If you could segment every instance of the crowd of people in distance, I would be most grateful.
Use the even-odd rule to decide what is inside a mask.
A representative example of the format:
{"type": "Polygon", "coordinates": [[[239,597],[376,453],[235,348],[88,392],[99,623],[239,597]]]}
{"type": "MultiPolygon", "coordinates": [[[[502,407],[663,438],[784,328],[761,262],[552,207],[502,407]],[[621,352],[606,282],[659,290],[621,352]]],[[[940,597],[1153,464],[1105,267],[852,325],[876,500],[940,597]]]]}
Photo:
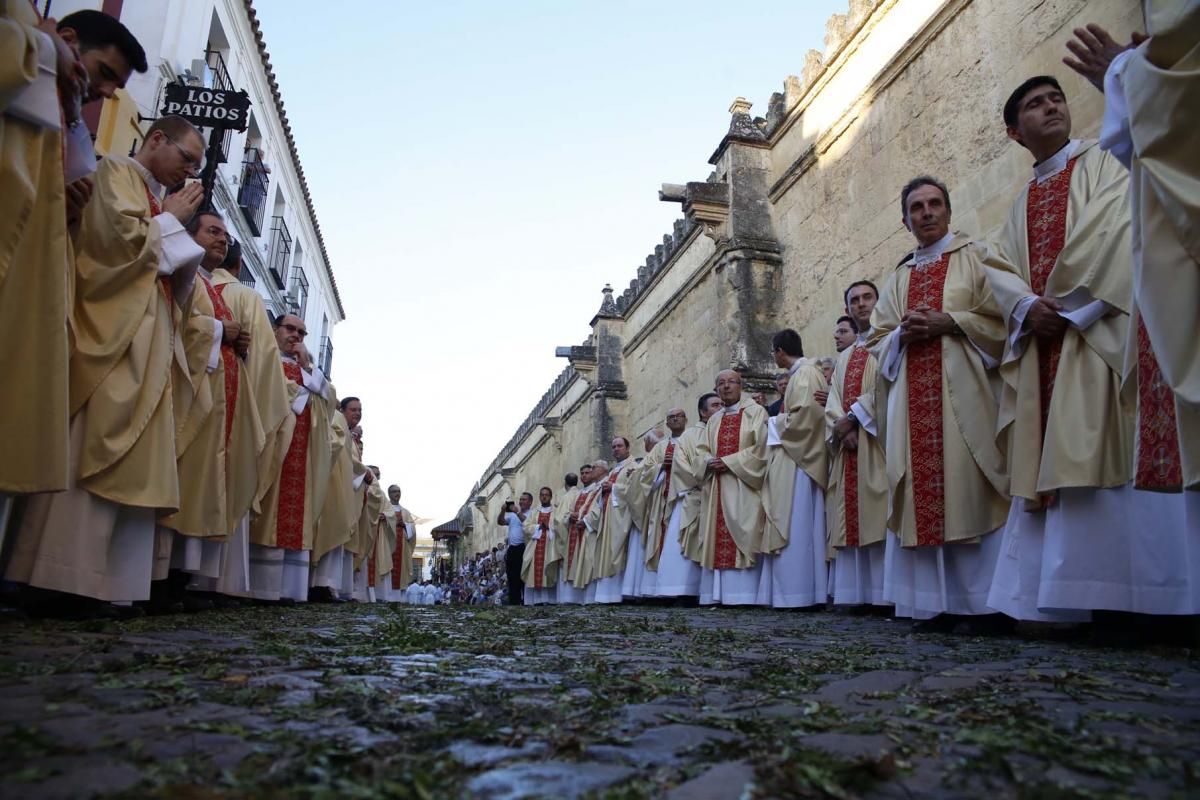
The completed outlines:
{"type": "Polygon", "coordinates": [[[1200,274],[1195,197],[1200,197],[1200,150],[1187,143],[1200,101],[1200,3],[1151,12],[1152,36],[1122,47],[1097,25],[1077,30],[1066,62],[1103,90],[1107,101],[1100,142],[1072,138],[1069,100],[1054,76],[1034,76],[1015,87],[998,115],[1009,137],[1031,155],[1031,175],[1012,203],[1008,221],[992,242],[953,230],[950,189],[933,176],[918,176],[901,188],[899,211],[914,244],[887,272],[881,288],[865,277],[848,285],[835,331],[836,363],[806,358],[799,333],[788,328],[773,335],[778,401],[743,391],[743,374],[726,368],[696,403],[697,422],[677,406],[643,435],[644,456],[635,459],[626,436],[611,440],[611,460],[598,459],[565,476],[560,496],[547,486],[508,501],[494,522],[506,528],[509,603],[618,603],[645,598],[692,598],[700,604],[816,609],[830,602],[913,620],[918,630],[1010,631],[1017,621],[1069,623],[1106,620],[1103,630],[1167,629],[1194,638],[1200,597],[1200,274]]]}
{"type": "Polygon", "coordinates": [[[29,614],[112,617],[243,604],[360,601],[404,602],[411,579],[415,519],[400,502],[400,487],[383,488],[381,470],[363,463],[362,400],[338,394],[309,352],[305,319],[293,312],[270,317],[259,294],[241,283],[241,249],[197,181],[206,160],[202,132],[180,116],[163,115],[148,127],[134,156],[110,154],[97,161],[80,115],[81,102],[113,96],[134,71],[147,71],[145,50],[119,20],[99,11],[79,11],[57,21],[40,19],[31,2],[0,5],[5,83],[0,118],[4,191],[0,193],[0,350],[6,385],[0,397],[0,544],[0,566],[6,598],[15,598],[29,614]]]}

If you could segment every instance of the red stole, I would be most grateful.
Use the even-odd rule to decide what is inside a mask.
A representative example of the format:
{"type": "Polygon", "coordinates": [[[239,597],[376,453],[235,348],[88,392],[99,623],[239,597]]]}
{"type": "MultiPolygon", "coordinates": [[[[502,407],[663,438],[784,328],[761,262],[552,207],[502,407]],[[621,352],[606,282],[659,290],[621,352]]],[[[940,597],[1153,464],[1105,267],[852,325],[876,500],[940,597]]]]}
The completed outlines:
{"type": "MultiPolygon", "coordinates": [[[[307,402],[304,409],[297,417],[295,428],[281,470],[276,535],[276,546],[292,550],[303,550],[308,446],[311,429],[311,411],[307,402]]],[[[285,377],[294,383],[302,384],[302,372],[299,364],[293,361],[283,360],[282,364],[285,377]]]]}
{"type": "MultiPolygon", "coordinates": [[[[578,523],[569,530],[568,540],[567,571],[571,569],[577,548],[582,539],[583,533],[579,529],[580,523],[578,523]]],[[[589,495],[586,490],[582,490],[576,499],[573,510],[577,520],[580,520],[590,506],[589,495]]]]}
{"type": "MultiPolygon", "coordinates": [[[[843,449],[844,514],[846,534],[846,546],[858,548],[860,539],[860,519],[858,499],[858,477],[857,450],[843,449]]],[[[844,413],[849,413],[853,404],[862,393],[862,385],[864,370],[869,358],[869,352],[866,348],[855,345],[848,361],[842,387],[843,409],[844,413]]]]}
{"type": "MultiPolygon", "coordinates": [[[[239,361],[232,345],[221,342],[220,351],[225,370],[225,393],[226,405],[225,428],[225,444],[227,449],[230,441],[238,392],[239,378],[239,361]]],[[[212,302],[216,318],[224,323],[234,319],[231,311],[223,299],[225,284],[215,288],[210,281],[201,276],[201,280],[212,302]]],[[[228,450],[225,457],[228,459],[228,450]]]]}
{"type": "Polygon", "coordinates": [[[656,558],[661,556],[668,526],[670,505],[669,499],[671,472],[673,465],[673,455],[676,443],[669,441],[664,453],[664,460],[669,460],[663,474],[663,487],[662,497],[664,501],[660,524],[660,538],[657,549],[656,558]]]}
{"type": "Polygon", "coordinates": [[[551,520],[551,512],[538,511],[536,530],[542,534],[535,540],[533,561],[534,573],[532,588],[537,589],[544,589],[544,571],[548,532],[551,520]],[[546,530],[542,530],[542,526],[546,526],[546,530]]]}
{"type": "MultiPolygon", "coordinates": [[[[1027,243],[1031,288],[1037,296],[1044,296],[1047,283],[1065,243],[1068,202],[1071,177],[1077,161],[1072,157],[1064,169],[1040,184],[1035,180],[1029,186],[1026,205],[1027,243]]],[[[1042,436],[1044,440],[1049,409],[1064,336],[1060,335],[1050,338],[1038,338],[1038,357],[1042,436]]]]}
{"type": "MultiPolygon", "coordinates": [[[[714,569],[732,569],[736,567],[737,547],[728,528],[723,511],[720,488],[721,476],[714,476],[713,492],[716,504],[716,531],[714,559],[714,569]]],[[[742,418],[742,412],[740,408],[736,413],[722,415],[717,436],[717,447],[716,458],[734,455],[740,448],[740,429],[742,418]]]]}
{"type": "Polygon", "coordinates": [[[1164,380],[1143,321],[1139,314],[1137,334],[1137,380],[1138,394],[1137,417],[1137,447],[1134,486],[1139,489],[1179,492],[1182,487],[1182,467],[1179,446],[1174,393],[1164,380]]]}
{"type": "MultiPolygon", "coordinates": [[[[908,345],[906,372],[908,378],[907,397],[909,410],[910,480],[913,491],[918,546],[941,545],[945,540],[945,509],[944,486],[942,344],[940,336],[908,345]]],[[[944,286],[951,254],[945,253],[935,262],[911,268],[906,307],[912,309],[922,305],[936,311],[942,311],[944,286]]]]}
{"type": "Polygon", "coordinates": [[[396,546],[392,558],[393,568],[391,574],[391,588],[398,591],[401,587],[404,553],[407,531],[403,518],[403,512],[396,511],[396,546]]]}

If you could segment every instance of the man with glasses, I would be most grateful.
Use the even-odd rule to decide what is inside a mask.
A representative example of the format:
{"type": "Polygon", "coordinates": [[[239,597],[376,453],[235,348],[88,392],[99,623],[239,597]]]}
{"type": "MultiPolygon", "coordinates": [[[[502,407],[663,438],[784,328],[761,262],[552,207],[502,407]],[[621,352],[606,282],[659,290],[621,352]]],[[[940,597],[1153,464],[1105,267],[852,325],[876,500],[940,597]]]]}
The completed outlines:
{"type": "Polygon", "coordinates": [[[172,395],[172,366],[179,325],[190,307],[194,276],[205,251],[183,229],[203,199],[201,186],[191,185],[164,197],[165,188],[180,185],[194,171],[205,146],[198,130],[179,116],[164,116],[152,124],[136,157],[111,156],[102,161],[94,177],[95,191],[83,214],[76,249],[75,294],[72,324],[75,340],[69,378],[71,419],[70,480],[66,493],[33,499],[19,531],[6,578],[31,586],[105,601],[123,603],[149,599],[155,517],[177,510],[180,502],[172,395]]]}
{"type": "Polygon", "coordinates": [[[687,415],[683,408],[676,407],[668,410],[665,422],[670,435],[661,440],[647,460],[651,466],[641,472],[642,491],[647,500],[646,546],[645,563],[648,572],[655,575],[653,596],[675,598],[696,597],[699,593],[700,570],[698,564],[684,556],[681,540],[688,497],[695,490],[695,482],[689,480],[687,470],[676,467],[686,461],[681,438],[687,430],[687,415]]]}
{"type": "Polygon", "coordinates": [[[294,424],[286,425],[276,443],[277,460],[270,473],[273,482],[260,502],[261,512],[252,522],[250,541],[250,590],[254,599],[268,601],[303,602],[309,597],[309,562],[333,464],[330,430],[337,407],[333,390],[320,370],[313,364],[304,343],[307,330],[304,321],[294,314],[284,313],[276,319],[275,332],[284,376],[290,382],[289,391],[294,424]]]}

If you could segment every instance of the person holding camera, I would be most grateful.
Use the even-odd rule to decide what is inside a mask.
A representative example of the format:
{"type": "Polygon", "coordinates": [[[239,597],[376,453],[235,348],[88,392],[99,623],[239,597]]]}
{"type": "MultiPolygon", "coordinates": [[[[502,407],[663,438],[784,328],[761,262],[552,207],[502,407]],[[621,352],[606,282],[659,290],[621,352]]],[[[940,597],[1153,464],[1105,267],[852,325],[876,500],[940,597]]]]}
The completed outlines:
{"type": "Polygon", "coordinates": [[[523,605],[524,586],[521,575],[525,546],[524,533],[524,522],[532,505],[533,497],[529,492],[522,492],[519,501],[519,507],[511,500],[507,500],[497,520],[498,525],[507,527],[508,531],[507,541],[508,545],[505,556],[507,580],[508,601],[509,605],[523,605]]]}

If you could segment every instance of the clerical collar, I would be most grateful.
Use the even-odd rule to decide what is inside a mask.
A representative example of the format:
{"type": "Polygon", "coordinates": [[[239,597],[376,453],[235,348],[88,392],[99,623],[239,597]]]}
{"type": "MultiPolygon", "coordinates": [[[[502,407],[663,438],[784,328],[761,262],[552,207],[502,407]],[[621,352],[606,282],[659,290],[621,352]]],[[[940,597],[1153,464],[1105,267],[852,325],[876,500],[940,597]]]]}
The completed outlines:
{"type": "Polygon", "coordinates": [[[794,375],[803,364],[805,359],[799,358],[798,357],[788,369],[789,375],[794,375]]]}
{"type": "Polygon", "coordinates": [[[723,406],[726,412],[731,412],[737,409],[740,403],[740,399],[732,404],[723,406]]]}
{"type": "Polygon", "coordinates": [[[198,270],[199,274],[207,280],[211,282],[213,274],[201,264],[198,266],[198,270]]]}
{"type": "Polygon", "coordinates": [[[553,510],[553,506],[540,506],[539,508],[539,512],[552,512],[553,510]]]}
{"type": "Polygon", "coordinates": [[[856,339],[856,345],[865,345],[870,334],[873,328],[868,328],[866,331],[859,333],[856,339]]]}
{"type": "Polygon", "coordinates": [[[129,158],[129,162],[142,178],[153,195],[156,199],[162,197],[164,189],[162,185],[153,175],[148,168],[133,158],[129,158]]]}
{"type": "Polygon", "coordinates": [[[629,458],[627,458],[621,461],[617,462],[613,468],[614,471],[619,470],[628,462],[629,458]]]}
{"type": "Polygon", "coordinates": [[[908,262],[908,266],[921,266],[939,260],[946,249],[954,239],[954,235],[953,231],[949,231],[946,235],[937,241],[927,246],[914,250],[908,262]]]}
{"type": "Polygon", "coordinates": [[[1071,139],[1051,157],[1033,166],[1035,181],[1040,184],[1062,171],[1081,144],[1081,140],[1071,139]]]}

